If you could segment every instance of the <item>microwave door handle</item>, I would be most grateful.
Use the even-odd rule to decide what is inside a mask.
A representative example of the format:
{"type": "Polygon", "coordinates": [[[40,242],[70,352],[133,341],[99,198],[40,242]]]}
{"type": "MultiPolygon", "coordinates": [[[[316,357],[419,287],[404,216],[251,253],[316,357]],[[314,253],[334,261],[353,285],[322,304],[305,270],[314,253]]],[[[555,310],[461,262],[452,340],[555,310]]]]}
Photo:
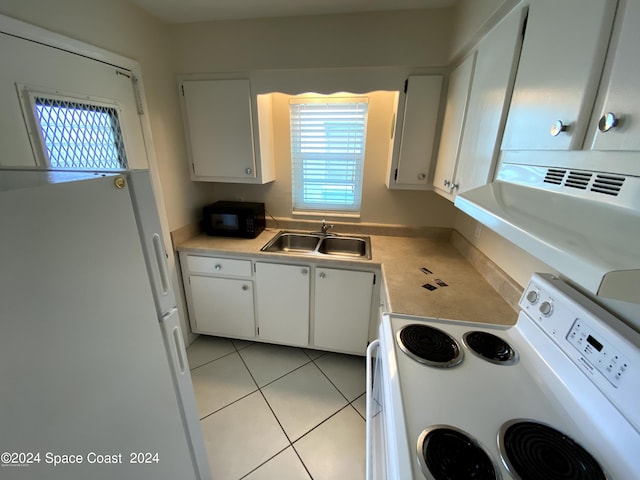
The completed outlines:
{"type": "Polygon", "coordinates": [[[373,444],[372,432],[373,422],[373,351],[379,348],[380,339],[376,339],[368,345],[366,352],[366,436],[366,480],[372,480],[373,444]]]}

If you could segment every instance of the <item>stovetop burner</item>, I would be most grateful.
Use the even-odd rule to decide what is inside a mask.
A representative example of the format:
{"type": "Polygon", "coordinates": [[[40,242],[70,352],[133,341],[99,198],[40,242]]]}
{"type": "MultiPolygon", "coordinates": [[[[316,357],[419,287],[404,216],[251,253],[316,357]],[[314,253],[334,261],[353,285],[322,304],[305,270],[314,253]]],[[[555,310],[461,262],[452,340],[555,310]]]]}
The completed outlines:
{"type": "Polygon", "coordinates": [[[489,456],[474,438],[469,436],[466,432],[448,425],[435,425],[423,431],[418,440],[417,447],[418,462],[426,478],[432,480],[456,480],[463,479],[486,480],[495,480],[499,478],[496,467],[489,456]]]}
{"type": "Polygon", "coordinates": [[[598,463],[587,451],[568,436],[551,427],[541,423],[527,420],[511,420],[502,426],[498,435],[498,440],[503,462],[507,468],[515,478],[523,480],[546,480],[550,479],[569,480],[606,480],[606,476],[598,463]]]}
{"type": "Polygon", "coordinates": [[[460,363],[463,357],[463,353],[459,345],[455,339],[443,331],[436,328],[420,324],[409,324],[400,329],[397,334],[397,341],[399,346],[402,351],[415,360],[427,365],[441,367],[451,367],[460,363]]]}
{"type": "Polygon", "coordinates": [[[474,354],[492,363],[503,365],[511,365],[517,363],[518,359],[518,354],[505,340],[491,333],[479,331],[473,331],[463,334],[463,341],[474,354]]]}

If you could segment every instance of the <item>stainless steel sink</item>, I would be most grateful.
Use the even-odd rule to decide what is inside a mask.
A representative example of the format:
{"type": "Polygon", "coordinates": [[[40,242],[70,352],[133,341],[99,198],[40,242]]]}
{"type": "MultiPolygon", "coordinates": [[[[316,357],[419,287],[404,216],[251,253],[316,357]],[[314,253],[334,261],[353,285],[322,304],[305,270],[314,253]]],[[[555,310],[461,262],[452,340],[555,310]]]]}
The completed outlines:
{"type": "Polygon", "coordinates": [[[368,241],[362,238],[329,236],[324,238],[323,238],[318,250],[319,253],[331,255],[353,256],[358,257],[367,256],[368,245],[368,241]]]}
{"type": "Polygon", "coordinates": [[[275,236],[261,249],[262,251],[277,252],[290,252],[301,253],[312,252],[316,250],[321,239],[317,235],[296,233],[281,231],[275,236]]]}
{"type": "Polygon", "coordinates": [[[283,253],[336,256],[362,258],[371,259],[370,238],[365,236],[343,236],[335,234],[307,233],[286,231],[284,230],[278,233],[266,244],[261,249],[261,251],[283,253]]]}

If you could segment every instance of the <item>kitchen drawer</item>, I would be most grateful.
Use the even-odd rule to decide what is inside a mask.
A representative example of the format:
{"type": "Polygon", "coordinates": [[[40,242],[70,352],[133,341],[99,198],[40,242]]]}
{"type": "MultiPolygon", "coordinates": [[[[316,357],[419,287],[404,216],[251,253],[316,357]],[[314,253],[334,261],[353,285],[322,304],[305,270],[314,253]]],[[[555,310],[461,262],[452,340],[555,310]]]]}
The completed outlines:
{"type": "Polygon", "coordinates": [[[231,259],[227,258],[211,257],[187,255],[187,267],[190,273],[196,273],[213,274],[227,276],[233,276],[250,277],[252,274],[251,261],[247,260],[231,259]]]}

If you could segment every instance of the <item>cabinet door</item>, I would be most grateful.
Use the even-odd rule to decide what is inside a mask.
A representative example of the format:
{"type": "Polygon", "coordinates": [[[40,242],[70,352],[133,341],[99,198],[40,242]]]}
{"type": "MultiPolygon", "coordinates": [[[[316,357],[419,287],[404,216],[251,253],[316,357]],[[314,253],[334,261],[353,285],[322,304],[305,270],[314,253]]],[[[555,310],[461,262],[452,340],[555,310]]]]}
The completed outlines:
{"type": "Polygon", "coordinates": [[[523,25],[526,9],[515,9],[481,40],[477,49],[477,56],[463,133],[453,183],[458,187],[451,191],[454,195],[485,184],[490,180],[499,151],[501,136],[512,90],[520,52],[523,25]]]}
{"type": "Polygon", "coordinates": [[[182,82],[183,102],[186,132],[192,165],[192,179],[197,180],[228,181],[244,182],[255,178],[255,168],[251,105],[249,80],[186,80],[182,82]]]}
{"type": "Polygon", "coordinates": [[[191,314],[196,333],[202,333],[234,337],[250,338],[255,337],[255,325],[253,291],[253,281],[245,280],[198,276],[190,276],[189,280],[191,296],[191,305],[193,310],[191,314]]]}
{"type": "Polygon", "coordinates": [[[442,75],[422,75],[420,76],[410,76],[407,81],[405,104],[397,169],[394,175],[394,187],[407,186],[426,187],[430,181],[429,176],[432,161],[442,85],[442,75]]]}
{"type": "Polygon", "coordinates": [[[315,275],[314,319],[314,346],[318,348],[324,348],[360,354],[364,354],[367,346],[371,307],[374,274],[370,272],[364,272],[317,268],[315,275]]]}
{"type": "Polygon", "coordinates": [[[476,56],[476,52],[472,52],[451,74],[449,80],[449,84],[441,138],[436,168],[434,178],[434,187],[439,191],[449,194],[452,189],[453,177],[457,160],[464,125],[476,56]]]}
{"type": "Polygon", "coordinates": [[[594,133],[594,139],[591,148],[598,150],[617,150],[640,151],[640,90],[637,85],[640,77],[640,55],[637,50],[640,45],[640,3],[636,0],[627,0],[624,7],[617,39],[617,46],[614,42],[615,50],[609,53],[608,59],[611,63],[610,79],[603,94],[604,98],[599,109],[594,112],[595,117],[592,121],[590,128],[594,133]],[[608,113],[613,113],[618,120],[617,125],[609,130],[604,132],[599,129],[606,130],[606,126],[601,118],[608,113]]]}
{"type": "Polygon", "coordinates": [[[531,2],[521,57],[502,146],[503,150],[565,150],[581,148],[594,101],[603,65],[616,7],[617,0],[538,0],[531,2]]]}
{"type": "Polygon", "coordinates": [[[297,265],[287,265],[256,262],[257,304],[259,335],[261,339],[290,345],[307,346],[309,342],[309,327],[310,267],[297,265]]]}

